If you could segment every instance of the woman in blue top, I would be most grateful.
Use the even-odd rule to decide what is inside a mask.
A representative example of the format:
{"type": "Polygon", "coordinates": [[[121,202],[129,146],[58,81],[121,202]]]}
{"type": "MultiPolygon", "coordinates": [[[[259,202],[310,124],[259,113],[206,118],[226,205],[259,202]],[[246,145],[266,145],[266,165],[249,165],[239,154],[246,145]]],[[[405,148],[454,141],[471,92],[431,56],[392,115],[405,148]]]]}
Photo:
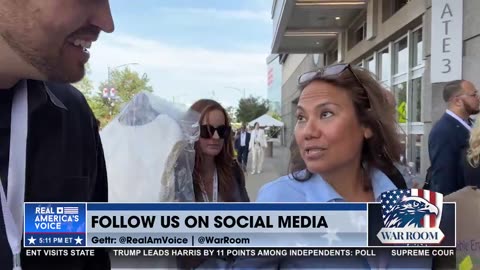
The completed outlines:
{"type": "MultiPolygon", "coordinates": [[[[291,147],[290,175],[282,177],[262,187],[257,198],[257,202],[378,202],[382,192],[406,187],[402,178],[390,178],[386,175],[395,174],[396,170],[393,164],[398,161],[401,154],[401,145],[396,132],[395,116],[390,113],[393,109],[386,99],[383,88],[368,71],[345,64],[339,64],[314,72],[308,72],[299,77],[300,94],[296,114],[297,121],[294,132],[294,140],[291,147]]],[[[431,269],[431,258],[425,257],[412,259],[388,256],[383,258],[362,258],[346,257],[342,258],[324,257],[238,258],[235,264],[235,269],[401,269],[431,269]]]]}

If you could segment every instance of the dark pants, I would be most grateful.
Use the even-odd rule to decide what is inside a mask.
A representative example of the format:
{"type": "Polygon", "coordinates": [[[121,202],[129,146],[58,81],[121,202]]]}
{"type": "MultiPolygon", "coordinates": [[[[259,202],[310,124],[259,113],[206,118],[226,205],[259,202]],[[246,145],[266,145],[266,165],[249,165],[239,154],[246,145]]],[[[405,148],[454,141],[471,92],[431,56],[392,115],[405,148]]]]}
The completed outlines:
{"type": "Polygon", "coordinates": [[[238,148],[237,158],[238,162],[241,166],[244,171],[246,170],[248,159],[248,146],[240,146],[239,150],[238,148]]]}

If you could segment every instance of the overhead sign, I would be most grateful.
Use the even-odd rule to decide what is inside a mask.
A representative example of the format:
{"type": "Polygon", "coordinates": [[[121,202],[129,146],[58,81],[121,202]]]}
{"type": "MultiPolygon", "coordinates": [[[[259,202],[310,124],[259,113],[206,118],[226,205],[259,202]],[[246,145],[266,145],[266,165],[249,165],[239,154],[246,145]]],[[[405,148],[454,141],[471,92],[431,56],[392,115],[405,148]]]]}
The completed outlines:
{"type": "Polygon", "coordinates": [[[462,79],[463,35],[463,0],[436,0],[432,2],[432,14],[431,55],[431,83],[446,82],[454,80],[462,79]]]}

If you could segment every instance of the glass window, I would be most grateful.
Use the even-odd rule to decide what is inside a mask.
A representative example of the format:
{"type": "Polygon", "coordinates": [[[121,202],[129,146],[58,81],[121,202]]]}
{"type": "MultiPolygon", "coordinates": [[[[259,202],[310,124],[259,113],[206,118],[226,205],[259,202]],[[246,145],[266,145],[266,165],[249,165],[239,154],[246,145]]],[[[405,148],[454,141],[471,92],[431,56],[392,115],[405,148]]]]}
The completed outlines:
{"type": "Polygon", "coordinates": [[[408,140],[409,148],[410,151],[407,165],[413,169],[418,174],[420,171],[421,166],[422,140],[423,135],[419,134],[413,134],[408,136],[408,140]]]}
{"type": "Polygon", "coordinates": [[[401,154],[400,161],[402,164],[406,164],[407,162],[407,153],[406,149],[407,142],[407,138],[406,134],[400,133],[398,134],[401,146],[401,154]]]}
{"type": "Polygon", "coordinates": [[[337,60],[338,55],[337,50],[333,50],[335,51],[329,51],[331,52],[327,53],[327,65],[330,65],[336,62],[337,60]]]}
{"type": "Polygon", "coordinates": [[[378,56],[379,62],[379,76],[382,81],[389,80],[391,75],[391,67],[390,54],[388,48],[384,50],[380,52],[379,52],[378,56]]]}
{"type": "Polygon", "coordinates": [[[393,11],[392,9],[393,13],[392,14],[396,13],[399,10],[409,2],[411,1],[409,0],[393,0],[393,7],[392,5],[393,11]]]}
{"type": "Polygon", "coordinates": [[[408,46],[407,39],[406,37],[394,44],[394,74],[399,74],[406,73],[408,69],[408,46]]]}
{"type": "Polygon", "coordinates": [[[385,21],[401,9],[407,4],[413,0],[383,0],[382,7],[382,11],[383,17],[382,15],[382,20],[385,21]]]}
{"type": "Polygon", "coordinates": [[[407,103],[406,86],[407,86],[406,82],[404,82],[394,86],[394,92],[395,96],[396,104],[397,119],[398,123],[406,123],[407,121],[407,103]]]}
{"type": "Polygon", "coordinates": [[[422,84],[422,78],[420,77],[421,78],[417,78],[412,81],[412,90],[411,101],[409,105],[410,106],[411,116],[412,122],[420,122],[421,120],[421,104],[422,84]]]}
{"type": "Polygon", "coordinates": [[[375,73],[376,73],[376,65],[373,57],[367,60],[367,67],[370,72],[375,73]]]}
{"type": "Polygon", "coordinates": [[[413,40],[412,57],[413,62],[412,63],[412,67],[415,67],[419,65],[423,64],[423,42],[422,29],[418,29],[420,30],[415,31],[412,36],[413,40]]]}
{"type": "Polygon", "coordinates": [[[421,157],[422,143],[422,139],[423,135],[419,134],[414,136],[416,137],[415,151],[415,157],[413,161],[414,163],[415,161],[417,173],[420,173],[421,163],[421,157]]]}
{"type": "Polygon", "coordinates": [[[365,35],[365,29],[363,24],[362,26],[355,31],[355,44],[356,44],[363,40],[365,35]]]}

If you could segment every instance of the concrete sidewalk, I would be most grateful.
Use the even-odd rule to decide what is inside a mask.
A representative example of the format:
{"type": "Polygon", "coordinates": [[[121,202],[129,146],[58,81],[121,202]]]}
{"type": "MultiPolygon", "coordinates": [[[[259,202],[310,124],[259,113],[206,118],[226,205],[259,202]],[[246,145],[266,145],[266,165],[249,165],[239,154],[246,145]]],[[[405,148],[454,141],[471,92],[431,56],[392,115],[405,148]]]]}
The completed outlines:
{"type": "Polygon", "coordinates": [[[279,143],[275,143],[273,150],[273,157],[269,157],[265,156],[262,173],[253,175],[251,173],[251,154],[249,154],[247,170],[246,177],[246,185],[249,196],[251,201],[254,202],[256,199],[259,190],[263,185],[276,179],[281,176],[286,175],[288,171],[289,153],[289,149],[280,145],[279,143]]]}

